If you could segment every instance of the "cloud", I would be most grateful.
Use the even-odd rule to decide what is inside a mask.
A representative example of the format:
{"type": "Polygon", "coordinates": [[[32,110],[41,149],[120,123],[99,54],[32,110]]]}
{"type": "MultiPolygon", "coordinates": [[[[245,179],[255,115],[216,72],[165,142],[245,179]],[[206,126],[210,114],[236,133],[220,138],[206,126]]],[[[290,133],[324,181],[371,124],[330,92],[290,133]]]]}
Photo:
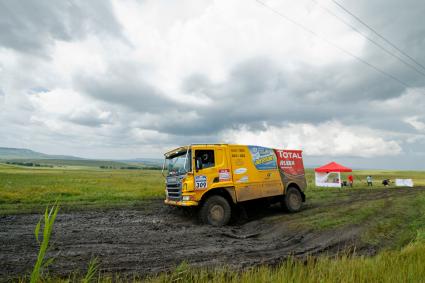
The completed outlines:
{"type": "Polygon", "coordinates": [[[93,127],[101,126],[107,124],[111,124],[113,121],[113,116],[111,112],[107,111],[101,111],[97,109],[86,109],[82,110],[79,110],[71,113],[70,118],[69,116],[69,121],[73,122],[77,124],[93,127]]]}
{"type": "Polygon", "coordinates": [[[152,130],[148,130],[137,128],[133,128],[131,131],[132,136],[140,143],[143,144],[151,144],[169,142],[169,136],[160,132],[152,130]]]}
{"type": "Polygon", "coordinates": [[[335,121],[327,122],[316,125],[303,123],[293,123],[279,127],[266,125],[264,130],[251,131],[243,127],[239,129],[226,131],[222,134],[229,143],[252,144],[278,148],[302,149],[306,155],[313,156],[344,156],[365,157],[388,156],[399,155],[403,150],[397,141],[383,139],[382,134],[376,133],[367,127],[347,126],[335,121]]]}
{"type": "Polygon", "coordinates": [[[116,115],[109,110],[104,109],[101,105],[97,104],[76,92],[68,89],[56,89],[54,90],[44,91],[32,94],[29,98],[30,101],[35,110],[31,117],[31,121],[44,124],[48,127],[55,130],[62,130],[68,127],[69,122],[84,126],[93,127],[97,127],[108,124],[112,124],[116,118],[116,115]]]}
{"type": "Polygon", "coordinates": [[[18,51],[36,54],[47,54],[45,49],[54,44],[56,40],[70,41],[82,39],[90,34],[94,35],[101,34],[120,36],[121,29],[119,23],[116,21],[110,1],[73,1],[69,2],[40,0],[42,1],[27,1],[24,3],[13,1],[2,2],[0,5],[0,31],[0,44],[4,47],[13,49],[18,51]]]}
{"type": "Polygon", "coordinates": [[[410,125],[418,131],[423,132],[425,131],[425,122],[420,120],[421,118],[417,116],[413,116],[406,118],[404,121],[408,124],[410,125]]]}
{"type": "Polygon", "coordinates": [[[126,61],[121,61],[116,63],[111,64],[104,73],[94,76],[87,74],[77,75],[74,81],[75,86],[80,92],[84,93],[93,98],[113,104],[121,105],[138,112],[158,112],[171,107],[178,103],[178,101],[173,101],[171,97],[167,97],[159,90],[144,80],[142,69],[144,69],[143,65],[136,64],[126,61]]]}
{"type": "MultiPolygon", "coordinates": [[[[404,1],[402,6],[398,0],[380,1],[374,1],[372,4],[370,1],[360,0],[354,6],[351,2],[343,3],[346,7],[355,13],[381,34],[400,47],[403,51],[423,64],[425,61],[425,54],[420,49],[424,44],[423,39],[425,36],[425,31],[423,27],[425,20],[422,16],[425,12],[425,5],[419,1],[411,0],[404,1]],[[385,12],[381,11],[385,3],[385,12]],[[376,14],[382,14],[378,18],[376,14]],[[412,7],[411,9],[406,7],[412,7]]],[[[372,37],[375,35],[370,32],[372,37]]],[[[423,76],[420,80],[423,82],[423,76]]],[[[410,78],[415,78],[411,76],[410,78]]]]}

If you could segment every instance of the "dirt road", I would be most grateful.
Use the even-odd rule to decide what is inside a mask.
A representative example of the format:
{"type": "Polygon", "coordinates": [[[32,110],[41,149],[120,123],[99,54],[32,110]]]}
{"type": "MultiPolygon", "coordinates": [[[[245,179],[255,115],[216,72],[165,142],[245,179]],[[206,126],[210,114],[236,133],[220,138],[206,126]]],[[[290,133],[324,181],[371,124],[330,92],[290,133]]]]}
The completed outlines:
{"type": "MultiPolygon", "coordinates": [[[[347,194],[340,198],[334,198],[328,203],[322,204],[307,203],[302,212],[296,214],[284,214],[276,207],[259,210],[248,209],[248,220],[222,228],[217,228],[199,225],[194,218],[186,216],[172,208],[165,207],[160,200],[152,201],[131,209],[117,209],[66,212],[62,211],[57,218],[52,239],[52,248],[49,255],[56,258],[50,269],[53,273],[64,275],[77,270],[84,272],[91,258],[98,257],[103,271],[115,273],[144,275],[169,270],[184,261],[196,266],[213,266],[224,265],[239,268],[260,264],[275,264],[290,255],[300,256],[333,253],[339,250],[355,246],[357,253],[372,254],[376,251],[376,247],[364,244],[359,240],[365,225],[360,224],[344,226],[336,229],[314,231],[310,228],[294,225],[294,218],[301,218],[305,215],[319,214],[331,209],[337,209],[349,203],[376,200],[396,197],[400,195],[425,193],[425,188],[409,189],[363,190],[347,194]]],[[[24,214],[18,215],[0,216],[0,278],[4,279],[28,273],[36,259],[37,245],[35,241],[33,231],[40,215],[24,214]]]]}

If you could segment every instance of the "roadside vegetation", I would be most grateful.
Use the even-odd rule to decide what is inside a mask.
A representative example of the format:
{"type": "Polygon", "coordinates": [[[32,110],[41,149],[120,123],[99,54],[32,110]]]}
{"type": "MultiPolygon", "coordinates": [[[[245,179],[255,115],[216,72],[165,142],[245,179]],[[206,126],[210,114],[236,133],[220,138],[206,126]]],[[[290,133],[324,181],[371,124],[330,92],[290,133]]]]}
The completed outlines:
{"type": "MultiPolygon", "coordinates": [[[[180,266],[171,274],[164,274],[154,278],[150,278],[147,282],[236,282],[244,282],[248,283],[261,282],[301,282],[306,283],[323,282],[423,282],[425,275],[425,269],[423,265],[425,261],[425,244],[421,238],[414,243],[412,243],[398,251],[385,251],[374,257],[360,257],[343,255],[334,258],[322,257],[303,260],[291,259],[274,268],[265,266],[253,268],[243,272],[236,272],[231,270],[221,269],[211,270],[195,269],[191,268],[184,264],[180,266]]],[[[100,278],[102,282],[112,282],[111,278],[100,278]]]]}
{"type": "Polygon", "coordinates": [[[270,218],[270,221],[278,222],[285,219],[289,225],[291,229],[299,229],[330,230],[344,227],[351,227],[355,228],[360,226],[364,227],[361,240],[365,243],[377,250],[386,249],[399,249],[410,243],[420,235],[425,236],[425,190],[417,194],[400,193],[398,196],[382,197],[385,192],[381,189],[377,189],[378,192],[363,201],[353,201],[355,192],[348,192],[342,193],[337,197],[329,195],[327,202],[321,194],[320,198],[313,198],[307,205],[319,208],[312,210],[307,209],[301,213],[288,215],[284,214],[276,216],[270,218]],[[381,198],[375,200],[378,195],[381,198]]]}
{"type": "Polygon", "coordinates": [[[291,282],[314,283],[319,282],[323,283],[340,282],[358,282],[371,283],[392,282],[396,283],[401,282],[422,282],[425,277],[425,269],[423,265],[425,261],[425,244],[422,240],[408,245],[399,251],[385,251],[374,257],[360,257],[343,255],[333,258],[326,257],[312,258],[305,260],[290,259],[275,267],[260,266],[243,271],[235,271],[228,268],[208,269],[200,269],[192,268],[183,263],[172,272],[142,279],[121,277],[117,275],[112,276],[103,274],[95,270],[96,274],[90,273],[91,281],[86,281],[76,274],[66,278],[60,278],[50,277],[44,278],[43,282],[144,282],[157,283],[180,282],[195,282],[199,283],[208,282],[251,283],[266,282],[291,282]]]}

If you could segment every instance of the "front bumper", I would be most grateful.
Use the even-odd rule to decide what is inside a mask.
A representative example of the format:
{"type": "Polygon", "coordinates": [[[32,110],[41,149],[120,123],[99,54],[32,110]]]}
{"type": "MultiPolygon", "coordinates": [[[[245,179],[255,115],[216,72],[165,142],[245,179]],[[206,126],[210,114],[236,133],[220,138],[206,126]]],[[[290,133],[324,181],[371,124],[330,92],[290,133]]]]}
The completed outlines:
{"type": "Polygon", "coordinates": [[[165,201],[164,199],[164,203],[168,205],[179,206],[197,206],[198,204],[198,202],[196,201],[185,201],[179,200],[181,201],[175,201],[166,199],[165,201]]]}

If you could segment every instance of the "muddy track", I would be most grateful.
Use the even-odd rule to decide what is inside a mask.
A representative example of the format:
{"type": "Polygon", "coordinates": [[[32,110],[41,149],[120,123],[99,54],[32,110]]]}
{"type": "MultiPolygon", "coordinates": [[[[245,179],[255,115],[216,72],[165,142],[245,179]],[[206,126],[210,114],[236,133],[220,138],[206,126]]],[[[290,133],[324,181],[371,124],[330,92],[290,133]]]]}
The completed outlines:
{"type": "MultiPolygon", "coordinates": [[[[248,219],[223,228],[215,228],[198,224],[195,218],[186,216],[173,208],[165,207],[160,200],[141,204],[140,208],[62,212],[57,217],[49,255],[56,258],[50,269],[53,274],[65,275],[78,270],[84,272],[91,258],[98,257],[103,271],[130,275],[136,274],[141,276],[170,270],[180,263],[185,261],[195,266],[218,266],[223,265],[240,268],[261,264],[277,264],[290,255],[301,257],[308,255],[331,254],[354,247],[359,254],[373,254],[377,250],[359,241],[365,225],[350,225],[335,229],[316,231],[291,225],[295,218],[343,206],[348,203],[373,201],[412,194],[425,193],[425,188],[409,189],[361,190],[354,192],[347,192],[327,203],[307,203],[302,212],[292,215],[282,213],[276,206],[266,209],[248,209],[248,219]]],[[[37,247],[33,232],[40,215],[24,214],[18,215],[0,216],[0,281],[28,273],[36,258],[37,247]]]]}

